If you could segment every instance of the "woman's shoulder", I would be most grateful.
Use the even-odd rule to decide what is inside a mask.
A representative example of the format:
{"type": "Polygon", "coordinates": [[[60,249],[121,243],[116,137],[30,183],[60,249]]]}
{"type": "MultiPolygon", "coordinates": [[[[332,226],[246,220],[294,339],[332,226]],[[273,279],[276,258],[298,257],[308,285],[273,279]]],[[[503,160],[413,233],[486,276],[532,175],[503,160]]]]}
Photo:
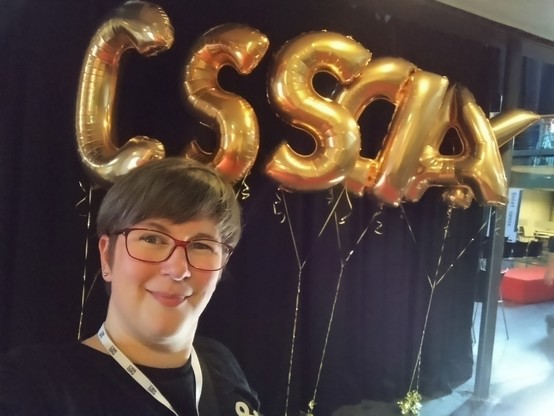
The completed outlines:
{"type": "Polygon", "coordinates": [[[194,342],[194,346],[197,353],[201,360],[209,367],[212,372],[224,373],[228,377],[234,377],[241,380],[245,378],[239,363],[233,353],[224,345],[220,342],[214,339],[201,336],[197,336],[194,342]]]}
{"type": "Polygon", "coordinates": [[[40,361],[43,361],[47,363],[60,359],[62,357],[70,357],[80,353],[81,348],[79,342],[72,342],[70,343],[62,344],[58,345],[45,343],[28,345],[23,345],[15,347],[0,355],[0,364],[5,365],[11,364],[32,365],[40,361]]]}
{"type": "Polygon", "coordinates": [[[221,343],[213,339],[199,336],[195,337],[194,347],[198,354],[202,366],[208,370],[209,379],[206,384],[211,384],[222,415],[234,415],[238,414],[236,409],[246,409],[239,414],[258,415],[259,401],[256,393],[249,384],[237,360],[231,351],[221,343]]]}
{"type": "Polygon", "coordinates": [[[34,363],[41,361],[48,363],[55,362],[60,360],[64,361],[76,359],[80,360],[84,357],[90,356],[94,356],[101,353],[88,347],[77,341],[60,344],[43,343],[28,345],[22,345],[14,348],[0,355],[0,363],[20,363],[32,365],[34,363]]]}
{"type": "Polygon", "coordinates": [[[217,355],[221,354],[233,356],[232,352],[223,344],[215,339],[203,336],[197,335],[194,341],[194,346],[198,353],[208,354],[213,355],[217,355]]]}
{"type": "Polygon", "coordinates": [[[52,344],[41,344],[20,346],[0,355],[0,382],[13,377],[19,379],[23,376],[38,380],[59,380],[61,376],[65,380],[78,379],[82,376],[83,371],[99,367],[105,363],[109,366],[109,356],[86,346],[77,341],[58,345],[52,344]]]}
{"type": "MultiPolygon", "coordinates": [[[[83,374],[93,372],[99,367],[96,356],[93,350],[75,341],[76,342],[60,345],[53,345],[47,344],[20,346],[0,356],[0,414],[47,414],[77,414],[68,402],[69,394],[74,402],[74,397],[83,398],[79,403],[83,402],[89,393],[91,385],[89,379],[84,379],[83,374]],[[32,395],[32,400],[27,399],[32,395]]],[[[99,374],[95,379],[100,380],[99,374]]]]}

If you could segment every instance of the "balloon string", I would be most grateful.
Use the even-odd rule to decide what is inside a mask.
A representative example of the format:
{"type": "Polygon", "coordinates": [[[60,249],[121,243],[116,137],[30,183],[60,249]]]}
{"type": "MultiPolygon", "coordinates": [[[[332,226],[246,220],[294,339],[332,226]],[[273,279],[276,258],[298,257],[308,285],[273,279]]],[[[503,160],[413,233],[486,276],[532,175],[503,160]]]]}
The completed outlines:
{"type": "MultiPolygon", "coordinates": [[[[336,211],[336,209],[343,195],[345,195],[345,189],[344,187],[338,198],[336,198],[335,202],[331,210],[322,227],[319,233],[318,234],[317,238],[321,237],[328,224],[333,217],[336,211]]],[[[332,197],[332,190],[331,192],[331,199],[332,197]]],[[[332,198],[331,201],[329,202],[332,202],[332,198]]]]}
{"type": "Polygon", "coordinates": [[[346,223],[347,219],[352,215],[352,212],[353,206],[348,192],[347,191],[346,193],[344,188],[343,191],[342,191],[345,196],[348,206],[348,213],[344,215],[340,218],[339,223],[340,224],[342,225],[346,223]]]}
{"type": "MultiPolygon", "coordinates": [[[[494,220],[495,228],[495,236],[500,237],[501,233],[501,230],[499,226],[498,225],[502,219],[504,217],[500,214],[497,213],[493,215],[496,215],[497,220],[495,222],[494,220]]],[[[492,210],[490,213],[489,220],[492,221],[492,210]]]]}
{"type": "Polygon", "coordinates": [[[274,201],[273,206],[273,211],[274,215],[282,217],[281,218],[279,222],[280,222],[280,224],[284,223],[286,221],[287,217],[278,207],[283,204],[283,200],[279,194],[280,193],[276,193],[276,201],[274,201]]]}
{"type": "Polygon", "coordinates": [[[445,247],[452,216],[452,207],[449,207],[447,211],[447,220],[444,229],[443,239],[436,266],[434,279],[433,282],[428,274],[427,277],[431,290],[428,303],[421,337],[415,364],[408,391],[412,391],[412,388],[417,375],[416,385],[416,390],[418,390],[419,386],[422,352],[429,317],[435,289],[437,286],[437,278],[442,260],[442,256],[445,247]]]}
{"type": "Polygon", "coordinates": [[[290,395],[291,382],[295,348],[297,327],[298,325],[299,305],[300,301],[301,285],[301,276],[302,272],[300,269],[297,278],[297,290],[295,303],[294,318],[290,352],[289,361],[289,366],[287,378],[287,384],[285,406],[285,416],[288,414],[290,395]]]}
{"type": "Polygon", "coordinates": [[[409,386],[408,391],[412,391],[412,387],[414,383],[414,380],[417,374],[416,390],[419,390],[420,373],[422,357],[422,351],[429,317],[433,298],[434,291],[437,286],[431,285],[431,291],[428,304],[423,327],[422,333],[418,350],[416,361],[409,386]]]}
{"type": "Polygon", "coordinates": [[[409,391],[411,391],[417,373],[416,390],[419,390],[419,383],[422,353],[422,350],[432,303],[435,289],[437,286],[437,277],[439,272],[443,254],[445,248],[451,222],[453,208],[449,206],[447,212],[447,217],[446,224],[443,229],[444,229],[443,237],[435,271],[435,275],[432,282],[429,275],[427,276],[431,289],[421,337],[415,365],[411,380],[410,382],[409,391]]]}
{"type": "Polygon", "coordinates": [[[344,262],[349,262],[350,258],[354,253],[355,249],[360,243],[372,225],[374,221],[377,223],[377,227],[375,228],[374,233],[378,235],[383,235],[382,228],[382,222],[377,218],[382,214],[384,206],[380,205],[379,210],[374,213],[371,218],[368,224],[362,232],[356,241],[354,249],[351,250],[344,262]]]}
{"type": "MultiPolygon", "coordinates": [[[[287,415],[289,407],[291,382],[299,313],[303,270],[310,257],[311,253],[308,253],[303,261],[301,260],[294,232],[294,228],[291,220],[285,195],[281,188],[276,195],[277,200],[273,205],[274,214],[282,216],[281,224],[286,221],[289,228],[290,233],[298,268],[297,285],[294,314],[290,354],[286,395],[285,404],[285,416],[287,415]],[[284,213],[277,207],[280,205],[284,208],[284,213]]],[[[335,201],[327,218],[318,235],[320,237],[329,224],[331,218],[333,217],[339,249],[342,253],[339,225],[345,224],[347,218],[350,217],[352,205],[348,198],[348,194],[344,188],[338,197],[335,201]],[[343,195],[346,195],[348,205],[350,209],[349,213],[343,216],[339,219],[337,213],[337,208],[343,195]]],[[[337,285],[332,306],[323,348],[322,355],[319,366],[313,398],[309,405],[311,411],[315,405],[315,400],[326,354],[326,351],[334,319],[334,315],[346,263],[348,262],[355,250],[354,247],[343,262],[341,255],[341,269],[337,281],[337,285]]],[[[382,211],[382,205],[379,211],[374,214],[367,226],[356,241],[355,247],[357,247],[372,225],[378,218],[382,211]]],[[[333,203],[332,192],[328,203],[333,203]]],[[[377,235],[381,233],[376,231],[377,235]]]]}
{"type": "Polygon", "coordinates": [[[84,303],[86,304],[91,293],[97,281],[98,277],[101,273],[101,270],[98,270],[93,279],[93,281],[86,295],[84,303]]]}
{"type": "MultiPolygon", "coordinates": [[[[382,205],[377,212],[375,212],[367,225],[358,238],[353,249],[348,252],[348,254],[344,260],[341,254],[341,260],[340,271],[337,280],[334,297],[332,304],[330,316],[328,322],[321,358],[319,365],[312,399],[309,403],[307,416],[313,415],[313,411],[315,407],[318,389],[325,359],[328,343],[330,336],[335,314],[336,306],[339,295],[345,268],[349,260],[373,223],[378,217],[382,211],[382,205]]],[[[338,248],[342,254],[342,246],[340,236],[340,225],[344,224],[338,218],[335,210],[333,213],[338,248]]]]}
{"type": "Polygon", "coordinates": [[[293,244],[295,254],[299,271],[300,269],[301,271],[306,263],[306,259],[302,264],[301,262],[299,252],[294,233],[291,219],[289,214],[288,207],[285,196],[282,190],[280,190],[281,195],[284,208],[285,208],[285,214],[288,221],[287,220],[288,227],[289,225],[289,230],[293,244]]]}
{"type": "Polygon", "coordinates": [[[403,216],[406,220],[406,224],[410,233],[410,235],[414,244],[418,244],[417,243],[410,221],[409,221],[403,205],[400,205],[401,211],[402,209],[403,216]]]}
{"type": "MultiPolygon", "coordinates": [[[[89,185],[88,193],[89,194],[76,204],[76,208],[84,202],[87,202],[86,230],[86,234],[84,252],[84,262],[82,278],[81,305],[78,328],[77,335],[78,341],[81,337],[81,333],[84,314],[84,309],[87,297],[86,294],[87,262],[88,258],[89,234],[91,221],[91,210],[92,190],[92,186],[89,185]]],[[[82,184],[83,183],[78,183],[83,191],[86,191],[82,184]]]]}
{"type": "Polygon", "coordinates": [[[439,254],[437,258],[437,264],[434,271],[434,276],[432,280],[428,273],[427,275],[427,279],[431,287],[435,286],[437,281],[437,277],[439,273],[442,261],[442,257],[444,252],[450,226],[453,208],[449,207],[447,211],[447,219],[446,224],[443,229],[444,231],[443,238],[440,249],[439,254]]]}
{"type": "Polygon", "coordinates": [[[244,177],[240,183],[239,187],[235,195],[235,197],[237,200],[240,194],[240,200],[245,200],[249,198],[250,196],[250,189],[246,181],[247,177],[250,176],[248,172],[244,177]]]}
{"type": "MultiPolygon", "coordinates": [[[[303,270],[311,254],[312,253],[308,253],[303,261],[301,260],[285,196],[281,188],[279,189],[280,195],[277,193],[277,200],[273,205],[273,210],[275,215],[282,215],[281,223],[287,221],[297,263],[298,268],[297,285],[291,344],[287,385],[285,404],[285,415],[287,414],[289,406],[293,364],[299,312],[303,270]],[[282,204],[285,212],[283,214],[277,207],[282,204]]],[[[327,227],[331,218],[335,218],[335,224],[338,223],[336,213],[337,207],[343,195],[347,195],[344,188],[335,202],[330,212],[317,237],[318,239],[327,227]]],[[[325,341],[324,351],[325,351],[332,321],[334,313],[334,308],[340,287],[340,282],[335,297],[332,313],[329,324],[328,331],[325,341]]],[[[317,378],[319,383],[319,381],[323,360],[322,358],[317,378]]],[[[350,213],[340,219],[344,221],[352,214],[350,213]]],[[[332,189],[330,195],[331,198],[329,202],[333,202],[332,189]]],[[[349,208],[353,207],[348,199],[349,208]]]]}
{"type": "Polygon", "coordinates": [[[487,224],[487,222],[483,222],[483,223],[479,229],[476,234],[476,236],[472,237],[467,244],[460,252],[453,262],[451,263],[447,269],[441,276],[437,281],[437,285],[442,281],[460,258],[464,255],[466,251],[475,240],[477,235],[479,235],[483,229],[484,229],[487,224]]]}
{"type": "MultiPolygon", "coordinates": [[[[327,347],[334,319],[335,312],[342,281],[342,279],[346,262],[342,260],[342,255],[341,260],[340,270],[335,291],[334,298],[332,304],[331,311],[327,327],[321,358],[319,365],[312,399],[309,403],[309,415],[314,410],[316,403],[317,392],[326,355],[327,347]]],[[[340,236],[339,224],[341,224],[335,212],[334,211],[335,228],[337,240],[337,244],[339,248],[339,252],[342,252],[340,236]]],[[[349,258],[352,251],[351,251],[347,258],[349,258]]]]}
{"type": "Polygon", "coordinates": [[[428,279],[431,289],[421,337],[417,356],[408,391],[411,391],[417,374],[416,389],[417,391],[419,388],[419,381],[422,357],[422,351],[432,303],[436,287],[443,281],[446,276],[471,245],[488,223],[485,221],[466,245],[460,252],[444,273],[438,278],[438,274],[442,256],[445,246],[445,242],[448,236],[450,226],[451,222],[452,210],[450,206],[447,213],[447,223],[444,229],[443,241],[435,274],[435,278],[432,282],[428,275],[428,279]]]}
{"type": "MultiPolygon", "coordinates": [[[[289,361],[289,366],[287,380],[287,384],[285,404],[285,416],[287,416],[289,406],[291,382],[296,338],[296,334],[298,325],[298,321],[300,300],[302,280],[302,272],[306,262],[301,263],[298,249],[286,201],[283,191],[279,189],[281,196],[277,195],[280,202],[282,202],[285,212],[284,218],[281,223],[286,220],[288,225],[297,262],[298,270],[296,295],[291,342],[289,361]]],[[[276,207],[274,203],[274,213],[276,209],[276,207]]]]}

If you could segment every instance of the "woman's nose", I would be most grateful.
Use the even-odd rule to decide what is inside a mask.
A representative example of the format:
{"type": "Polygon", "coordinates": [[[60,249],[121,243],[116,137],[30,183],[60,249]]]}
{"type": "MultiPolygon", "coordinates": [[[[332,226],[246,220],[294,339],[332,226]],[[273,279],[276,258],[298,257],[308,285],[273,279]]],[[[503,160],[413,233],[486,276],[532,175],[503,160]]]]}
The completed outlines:
{"type": "Polygon", "coordinates": [[[186,251],[185,247],[176,247],[172,254],[170,256],[163,264],[163,271],[167,276],[176,281],[180,281],[189,278],[191,275],[190,266],[187,259],[186,251]]]}

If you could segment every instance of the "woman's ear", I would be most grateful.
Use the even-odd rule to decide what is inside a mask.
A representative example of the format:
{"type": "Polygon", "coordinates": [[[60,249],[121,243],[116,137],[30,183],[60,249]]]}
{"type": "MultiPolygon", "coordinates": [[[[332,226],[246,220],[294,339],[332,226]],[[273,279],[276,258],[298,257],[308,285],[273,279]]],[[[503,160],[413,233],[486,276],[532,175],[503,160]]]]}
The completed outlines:
{"type": "Polygon", "coordinates": [[[99,239],[98,245],[103,279],[107,282],[111,282],[111,275],[110,266],[111,262],[109,257],[110,253],[110,238],[106,235],[102,235],[99,239]]]}

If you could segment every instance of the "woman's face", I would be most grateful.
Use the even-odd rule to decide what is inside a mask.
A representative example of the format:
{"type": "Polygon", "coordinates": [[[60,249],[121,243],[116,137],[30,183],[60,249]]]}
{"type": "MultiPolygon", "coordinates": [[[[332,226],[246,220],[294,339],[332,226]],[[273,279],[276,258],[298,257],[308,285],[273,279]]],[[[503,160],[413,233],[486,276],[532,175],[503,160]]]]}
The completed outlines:
{"type": "MultiPolygon", "coordinates": [[[[109,303],[107,321],[111,331],[121,333],[142,343],[159,345],[191,341],[194,335],[199,317],[208,303],[216,287],[221,271],[206,271],[194,269],[188,264],[183,247],[177,247],[166,261],[159,263],[149,263],[131,258],[127,251],[125,243],[125,237],[122,233],[115,241],[115,248],[110,250],[108,236],[101,236],[99,243],[100,255],[104,271],[108,274],[103,278],[111,284],[111,293],[109,303]],[[114,258],[109,258],[112,251],[114,258]]],[[[136,224],[132,228],[145,228],[160,231],[180,240],[188,240],[196,238],[209,238],[219,241],[220,237],[215,223],[211,218],[175,224],[165,219],[149,219],[136,224]]]]}

